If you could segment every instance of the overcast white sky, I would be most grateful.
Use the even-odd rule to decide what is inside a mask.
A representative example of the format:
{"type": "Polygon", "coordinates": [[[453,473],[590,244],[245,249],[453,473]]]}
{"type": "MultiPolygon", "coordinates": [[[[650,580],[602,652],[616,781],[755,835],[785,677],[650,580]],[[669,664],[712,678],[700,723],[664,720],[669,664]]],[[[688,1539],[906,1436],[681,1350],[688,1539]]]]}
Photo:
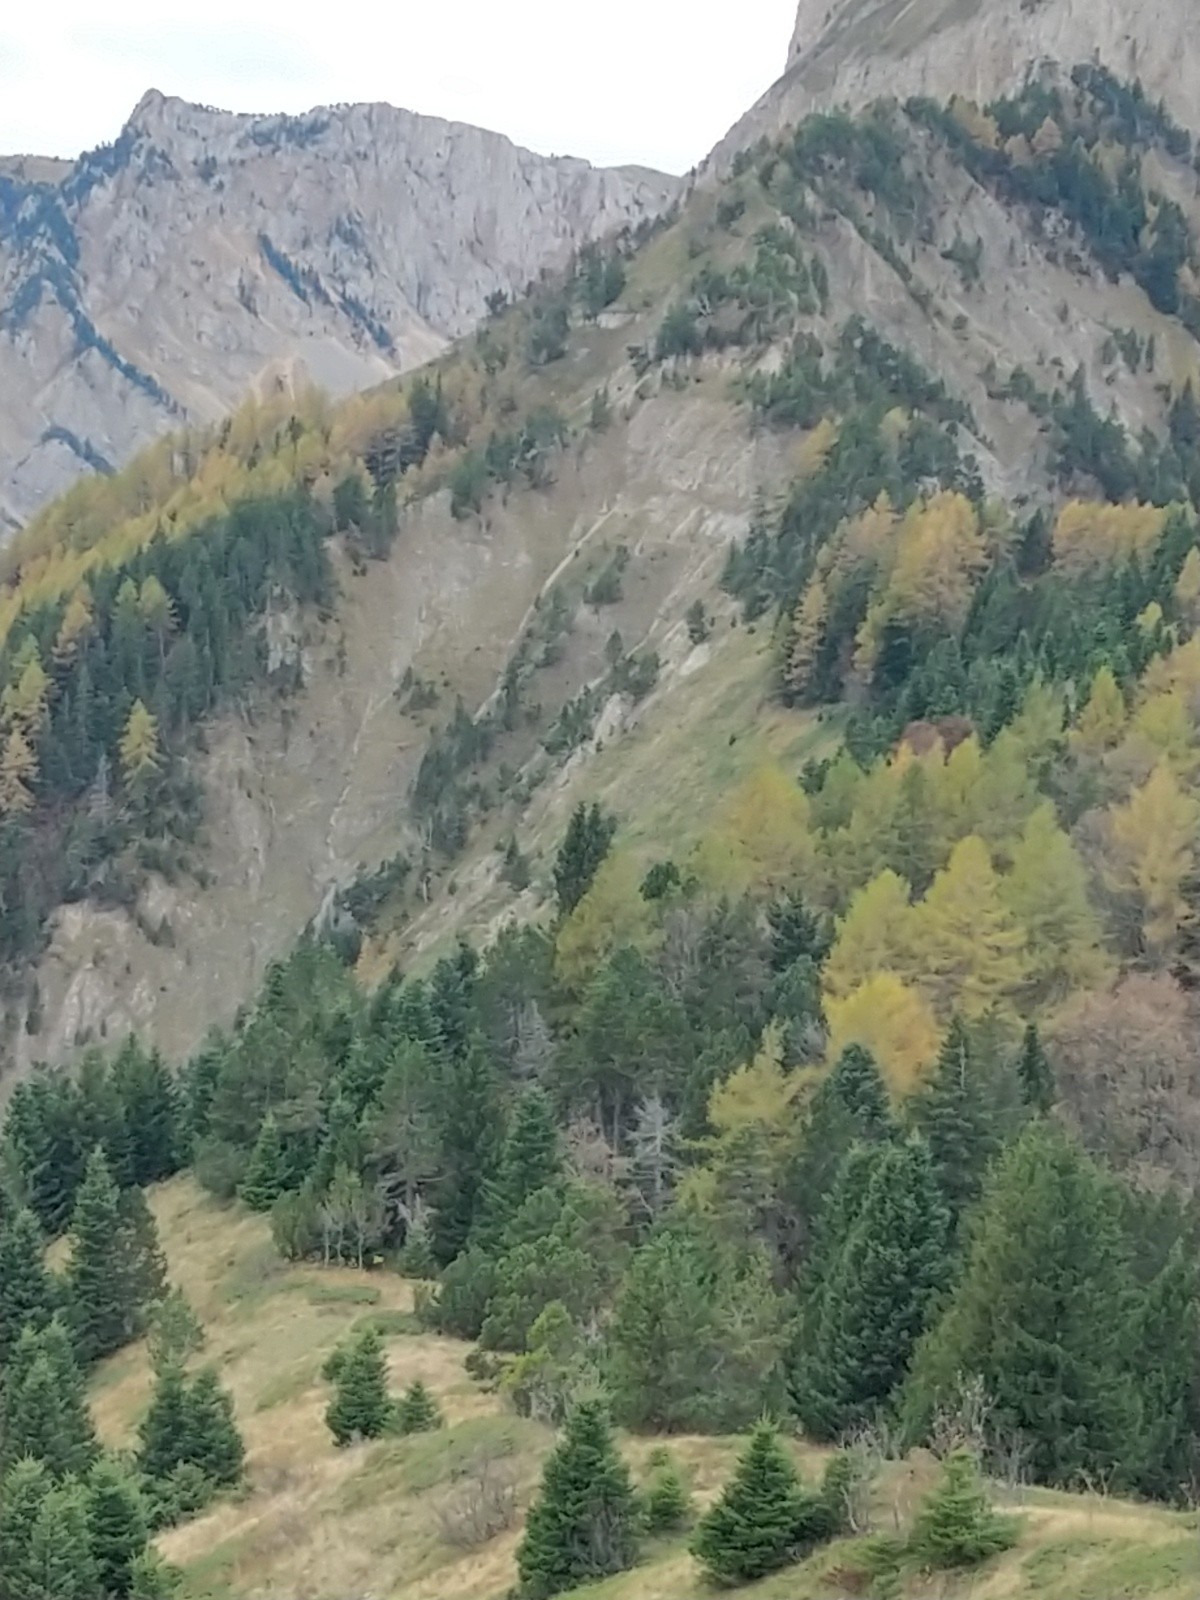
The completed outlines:
{"type": "Polygon", "coordinates": [[[376,100],[494,128],[543,153],[576,154],[600,163],[639,162],[678,172],[693,166],[783,69],[796,0],[645,0],[349,0],[207,0],[185,9],[173,0],[53,0],[0,0],[0,152],[70,156],[114,137],[147,87],[231,110],[299,112],[319,103],[376,100]]]}

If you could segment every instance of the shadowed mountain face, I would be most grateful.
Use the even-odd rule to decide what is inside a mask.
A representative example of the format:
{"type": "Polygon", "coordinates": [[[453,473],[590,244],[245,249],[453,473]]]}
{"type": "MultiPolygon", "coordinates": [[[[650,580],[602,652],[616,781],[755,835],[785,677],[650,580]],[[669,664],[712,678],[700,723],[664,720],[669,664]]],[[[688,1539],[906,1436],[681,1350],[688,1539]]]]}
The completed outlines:
{"type": "Polygon", "coordinates": [[[646,170],[597,170],[583,161],[539,157],[492,133],[379,105],[342,106],[297,116],[236,116],[151,93],[144,97],[114,144],[83,156],[71,166],[25,159],[0,163],[0,527],[17,523],[83,471],[108,471],[166,428],[222,416],[258,379],[299,366],[333,394],[350,391],[427,360],[478,319],[489,295],[516,293],[588,240],[657,215],[677,193],[678,181],[646,170]]]}

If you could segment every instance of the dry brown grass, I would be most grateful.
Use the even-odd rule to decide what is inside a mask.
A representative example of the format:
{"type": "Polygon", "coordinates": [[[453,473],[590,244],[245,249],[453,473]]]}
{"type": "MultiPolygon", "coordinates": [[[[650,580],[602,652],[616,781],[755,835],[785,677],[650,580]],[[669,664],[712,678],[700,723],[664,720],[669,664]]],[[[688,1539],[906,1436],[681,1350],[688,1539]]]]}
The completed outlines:
{"type": "MultiPolygon", "coordinates": [[[[215,1361],[232,1393],[249,1452],[247,1490],[161,1538],[163,1553],[186,1570],[183,1600],[498,1600],[513,1584],[519,1529],[508,1530],[476,1550],[456,1549],[443,1538],[437,1511],[458,1474],[480,1450],[508,1452],[521,1508],[534,1493],[551,1435],[507,1412],[499,1399],[476,1388],[462,1368],[466,1345],[419,1333],[395,1333],[385,1339],[393,1391],[420,1377],[437,1396],[449,1425],[436,1433],[336,1450],[323,1421],[328,1392],[319,1372],[326,1355],[359,1318],[373,1311],[405,1312],[411,1308],[411,1285],[388,1274],[288,1266],[277,1259],[263,1219],[214,1205],[189,1179],[177,1179],[151,1197],[174,1281],[184,1289],[209,1332],[202,1361],[215,1361]]],[[[1106,1498],[1031,1492],[1015,1507],[1025,1520],[1019,1547],[971,1579],[911,1583],[908,1600],[1157,1600],[1194,1600],[1200,1589],[1200,1558],[1194,1519],[1106,1498]]],[[[710,1600],[694,1564],[679,1539],[650,1545],[643,1565],[588,1591],[589,1600],[710,1600]]],[[[138,1347],[115,1358],[97,1373],[92,1399],[100,1432],[112,1443],[130,1443],[150,1390],[145,1352],[138,1347]]],[[[835,1600],[855,1572],[856,1548],[849,1544],[755,1586],[755,1600],[835,1600]]],[[[716,1496],[738,1453],[738,1440],[680,1437],[669,1441],[703,1507],[716,1496]]],[[[926,1457],[888,1468],[878,1488],[876,1516],[882,1531],[907,1518],[935,1466],[926,1457]]],[[[622,1446],[637,1479],[656,1440],[627,1438],[622,1446]]],[[[795,1458],[810,1478],[818,1474],[827,1453],[797,1443],[795,1458]]]]}

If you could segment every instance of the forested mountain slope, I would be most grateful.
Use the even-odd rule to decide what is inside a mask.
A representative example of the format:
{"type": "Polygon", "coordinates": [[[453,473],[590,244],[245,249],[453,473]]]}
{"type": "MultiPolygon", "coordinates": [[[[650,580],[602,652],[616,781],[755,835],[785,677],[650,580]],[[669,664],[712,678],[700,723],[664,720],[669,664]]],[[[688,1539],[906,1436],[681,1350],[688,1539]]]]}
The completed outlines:
{"type": "Polygon", "coordinates": [[[956,93],[982,104],[1019,87],[1031,73],[1074,64],[1100,65],[1127,81],[1140,81],[1153,100],[1163,99],[1179,122],[1195,129],[1200,88],[1200,33],[1188,8],[1170,0],[1146,0],[1134,10],[1117,0],[833,0],[800,0],[785,72],[717,149],[718,163],[764,133],[771,135],[815,110],[844,106],[856,109],[880,96],[927,95],[943,101],[956,93]]]}
{"type": "Polygon", "coordinates": [[[266,374],[298,368],[328,391],[343,394],[426,361],[480,319],[489,296],[516,293],[588,240],[657,215],[680,188],[676,180],[646,171],[600,171],[579,160],[542,158],[493,133],[380,105],[321,107],[302,117],[237,116],[150,92],[140,102],[113,144],[85,154],[65,172],[26,161],[0,170],[0,533],[9,530],[82,473],[109,472],[166,430],[220,418],[266,374]]]}
{"type": "Polygon", "coordinates": [[[297,382],[73,490],[23,529],[0,568],[0,946],[6,978],[6,1115],[0,1149],[0,1600],[249,1600],[284,1590],[546,1600],[595,1580],[612,1600],[707,1593],[713,1583],[783,1596],[1169,1597],[1193,1592],[1200,1476],[1200,1057],[1195,1049],[1200,828],[1200,226],[1192,138],[1165,106],[1093,63],[1066,63],[989,103],[923,97],[806,117],[698,184],[677,213],[589,248],[417,374],[336,403],[297,382]]]}

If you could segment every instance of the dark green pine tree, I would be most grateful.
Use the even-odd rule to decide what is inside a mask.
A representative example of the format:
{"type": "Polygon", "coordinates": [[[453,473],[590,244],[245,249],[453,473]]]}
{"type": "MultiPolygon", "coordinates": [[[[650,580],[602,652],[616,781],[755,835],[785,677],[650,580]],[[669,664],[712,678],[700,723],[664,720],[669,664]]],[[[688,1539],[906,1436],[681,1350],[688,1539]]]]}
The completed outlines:
{"type": "Polygon", "coordinates": [[[286,1188],[287,1170],[282,1135],[273,1112],[268,1112],[262,1123],[239,1190],[241,1200],[253,1210],[260,1212],[268,1211],[286,1188]]]}
{"type": "Polygon", "coordinates": [[[394,1408],[387,1391],[387,1370],[380,1337],[374,1326],[368,1323],[350,1345],[338,1367],[335,1380],[335,1393],[326,1410],[326,1422],[338,1446],[344,1446],[358,1440],[378,1437],[386,1431],[393,1420],[394,1408]]]}
{"type": "Polygon", "coordinates": [[[998,1434],[1027,1441],[1030,1471],[1039,1482],[1068,1485],[1089,1474],[1126,1487],[1136,1475],[1140,1443],[1140,1412],[1135,1371],[1141,1360],[1136,1298],[1116,1185],[1051,1118],[1032,1121],[993,1169],[972,1228],[965,1266],[940,1318],[919,1347],[904,1398],[904,1417],[911,1434],[925,1437],[940,1406],[952,1400],[963,1372],[979,1376],[993,1405],[992,1420],[998,1434]]]}
{"type": "Polygon", "coordinates": [[[59,1388],[57,1375],[50,1358],[40,1351],[18,1385],[6,1396],[3,1459],[6,1466],[26,1457],[41,1461],[55,1479],[86,1468],[95,1450],[90,1428],[80,1431],[59,1388]]]}
{"type": "Polygon", "coordinates": [[[186,1459],[190,1441],[189,1389],[182,1365],[170,1362],[159,1369],[149,1408],[139,1427],[138,1467],[147,1479],[165,1481],[179,1462],[186,1459]]]}
{"type": "Polygon", "coordinates": [[[71,1339],[61,1320],[56,1319],[39,1332],[27,1326],[17,1344],[4,1375],[2,1403],[0,1407],[0,1458],[6,1465],[28,1454],[45,1462],[54,1475],[85,1472],[95,1456],[97,1448],[83,1380],[75,1360],[71,1339]]]}
{"type": "Polygon", "coordinates": [[[399,1433],[406,1434],[435,1430],[443,1426],[443,1418],[438,1404],[423,1382],[419,1378],[410,1386],[401,1399],[396,1409],[396,1423],[399,1433]]]}
{"type": "Polygon", "coordinates": [[[491,1181],[495,1174],[503,1122],[501,1101],[494,1067],[483,1037],[473,1034],[463,1055],[447,1061],[442,1070],[436,1115],[440,1155],[439,1166],[440,1176],[435,1189],[434,1249],[442,1264],[449,1263],[464,1247],[481,1216],[491,1181]]]}
{"type": "Polygon", "coordinates": [[[53,1480],[43,1464],[32,1459],[21,1459],[9,1468],[0,1481],[0,1597],[4,1600],[25,1600],[38,1594],[33,1554],[33,1540],[42,1506],[54,1487],[53,1480]]]}
{"type": "MultiPolygon", "coordinates": [[[[846,1205],[844,1215],[852,1218],[813,1301],[807,1306],[794,1388],[802,1420],[817,1437],[832,1438],[884,1409],[903,1380],[935,1297],[949,1277],[948,1218],[924,1143],[916,1140],[882,1147],[872,1161],[860,1205],[846,1205]]],[[[860,1164],[848,1159],[844,1180],[859,1189],[864,1173],[860,1164]]]]}
{"type": "Polygon", "coordinates": [[[129,1301],[129,1282],[125,1267],[127,1253],[119,1193],[102,1150],[97,1146],[88,1159],[71,1222],[72,1246],[67,1278],[67,1291],[77,1351],[82,1362],[88,1365],[120,1348],[126,1341],[134,1310],[129,1301]]]}
{"type": "Polygon", "coordinates": [[[133,1183],[139,1186],[159,1181],[175,1172],[180,1164],[180,1105],[174,1079],[157,1051],[144,1051],[132,1036],[116,1057],[112,1069],[113,1087],[123,1107],[129,1147],[130,1176],[133,1183]]]}
{"type": "Polygon", "coordinates": [[[200,1469],[209,1481],[222,1487],[234,1487],[241,1479],[244,1468],[244,1445],[236,1423],[232,1398],[221,1385],[214,1369],[205,1368],[194,1380],[187,1395],[185,1428],[188,1441],[187,1460],[200,1469]]]}
{"type": "Polygon", "coordinates": [[[935,1569],[949,1569],[973,1566],[1012,1546],[1017,1536],[1014,1521],[991,1511],[976,1460],[969,1452],[960,1449],[949,1456],[944,1465],[941,1478],[919,1509],[910,1538],[910,1550],[924,1566],[935,1569]]]}
{"type": "Polygon", "coordinates": [[[141,1336],[148,1324],[150,1308],[165,1298],[167,1291],[167,1268],[159,1241],[157,1227],[142,1190],[135,1187],[124,1190],[120,1198],[121,1228],[121,1272],[126,1310],[125,1341],[141,1336]]]}
{"type": "Polygon", "coordinates": [[[979,1080],[967,1031],[958,1018],[951,1020],[933,1075],[913,1104],[914,1121],[925,1137],[939,1186],[955,1226],[979,1196],[988,1167],[999,1147],[984,1087],[979,1080]]]}
{"type": "Polygon", "coordinates": [[[71,1480],[50,1490],[42,1502],[34,1525],[30,1550],[30,1562],[35,1578],[34,1596],[46,1600],[95,1600],[99,1592],[98,1570],[92,1550],[86,1489],[79,1481],[71,1480]]]}
{"type": "Polygon", "coordinates": [[[1057,1094],[1053,1071],[1042,1045],[1037,1025],[1031,1022],[1026,1028],[1018,1064],[1018,1074],[1023,1101],[1036,1114],[1048,1114],[1056,1103],[1057,1094]]]}
{"type": "Polygon", "coordinates": [[[164,1562],[152,1548],[147,1548],[138,1557],[133,1565],[128,1600],[171,1600],[178,1588],[179,1573],[164,1562]]]}
{"type": "Polygon", "coordinates": [[[815,1511],[814,1498],[807,1493],[772,1424],[764,1420],[757,1425],[720,1498],[700,1520],[690,1548],[709,1576],[719,1584],[730,1585],[754,1581],[795,1561],[815,1511]]]}
{"type": "Polygon", "coordinates": [[[1176,1242],[1162,1268],[1144,1289],[1137,1312],[1136,1350],[1154,1355],[1140,1363],[1140,1382],[1142,1442],[1137,1486],[1142,1494],[1161,1500],[1183,1500],[1196,1471],[1200,1437],[1200,1363],[1196,1360],[1200,1342],[1200,1289],[1197,1266],[1181,1240],[1176,1242]]]}
{"type": "Polygon", "coordinates": [[[636,1558],[636,1503],[627,1468],[616,1449],[606,1408],[600,1399],[582,1402],[569,1416],[563,1435],[546,1462],[539,1496],[529,1513],[517,1557],[520,1595],[526,1600],[540,1600],[632,1566],[636,1558]]]}
{"type": "Polygon", "coordinates": [[[784,972],[800,959],[806,958],[818,968],[829,951],[830,933],[825,919],[812,911],[804,897],[797,891],[789,891],[782,894],[767,907],[767,915],[771,936],[771,967],[777,973],[784,972]]]}
{"type": "Polygon", "coordinates": [[[827,1082],[829,1095],[848,1113],[854,1124],[855,1137],[870,1141],[891,1138],[896,1130],[886,1085],[874,1057],[862,1046],[853,1043],[845,1049],[835,1065],[827,1082]]]}
{"type": "Polygon", "coordinates": [[[56,1300],[55,1284],[44,1263],[44,1242],[39,1224],[31,1210],[17,1210],[0,1232],[0,1370],[8,1360],[24,1326],[39,1328],[50,1319],[56,1300]]]}
{"type": "Polygon", "coordinates": [[[111,1458],[102,1458],[93,1465],[86,1482],[88,1524],[92,1554],[96,1565],[100,1589],[108,1600],[127,1600],[132,1591],[135,1565],[146,1546],[148,1531],[146,1507],[136,1482],[127,1470],[111,1458]]]}
{"type": "Polygon", "coordinates": [[[657,1533],[673,1531],[685,1526],[690,1518],[691,1497],[687,1484],[675,1458],[666,1449],[656,1451],[651,1460],[651,1475],[641,1495],[642,1519],[643,1525],[648,1532],[657,1533]]]}
{"type": "Polygon", "coordinates": [[[561,1175],[562,1165],[552,1107],[547,1096],[540,1088],[532,1087],[522,1093],[514,1108],[500,1155],[495,1181],[490,1187],[479,1232],[479,1240],[485,1247],[498,1245],[508,1224],[531,1194],[555,1181],[561,1175]]]}
{"type": "Polygon", "coordinates": [[[604,813],[596,802],[589,807],[581,802],[572,815],[565,835],[556,857],[553,872],[558,909],[564,918],[572,912],[591,886],[599,869],[609,853],[616,830],[616,819],[604,813]]]}

